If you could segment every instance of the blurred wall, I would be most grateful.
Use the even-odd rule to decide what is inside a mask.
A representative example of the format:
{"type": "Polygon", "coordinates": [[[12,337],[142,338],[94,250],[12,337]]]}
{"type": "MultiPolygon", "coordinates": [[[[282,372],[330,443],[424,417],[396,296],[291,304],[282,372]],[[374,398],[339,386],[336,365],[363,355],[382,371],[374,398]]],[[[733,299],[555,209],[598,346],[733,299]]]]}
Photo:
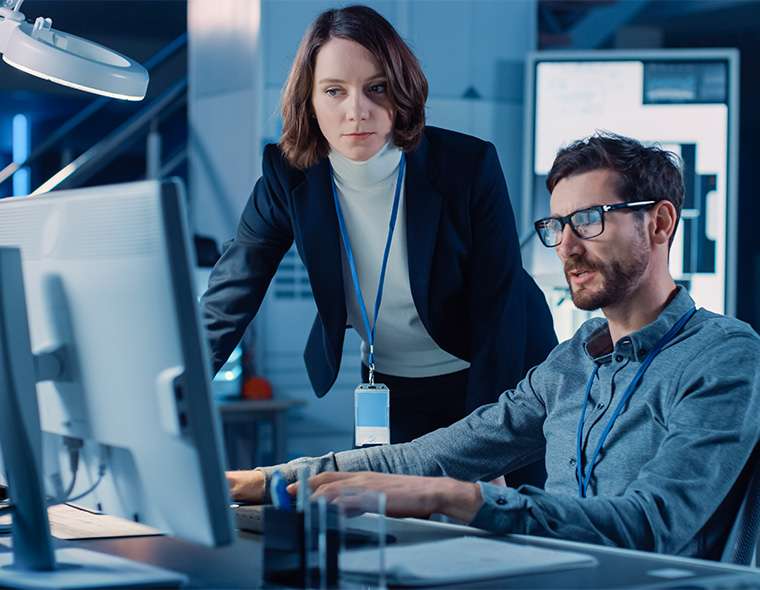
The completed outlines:
{"type": "Polygon", "coordinates": [[[262,88],[261,5],[260,0],[188,0],[188,35],[189,199],[190,213],[196,233],[212,236],[221,242],[231,237],[246,199],[260,171],[260,152],[262,88]]]}

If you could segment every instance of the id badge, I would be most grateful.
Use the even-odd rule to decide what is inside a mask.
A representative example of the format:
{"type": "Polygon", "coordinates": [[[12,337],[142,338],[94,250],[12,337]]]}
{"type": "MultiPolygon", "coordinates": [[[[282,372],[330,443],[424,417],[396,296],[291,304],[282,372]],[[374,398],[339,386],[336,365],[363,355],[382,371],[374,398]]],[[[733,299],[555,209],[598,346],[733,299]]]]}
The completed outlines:
{"type": "Polygon", "coordinates": [[[389,395],[389,389],[383,384],[364,384],[359,385],[355,390],[355,445],[358,447],[371,445],[390,444],[389,395]]]}

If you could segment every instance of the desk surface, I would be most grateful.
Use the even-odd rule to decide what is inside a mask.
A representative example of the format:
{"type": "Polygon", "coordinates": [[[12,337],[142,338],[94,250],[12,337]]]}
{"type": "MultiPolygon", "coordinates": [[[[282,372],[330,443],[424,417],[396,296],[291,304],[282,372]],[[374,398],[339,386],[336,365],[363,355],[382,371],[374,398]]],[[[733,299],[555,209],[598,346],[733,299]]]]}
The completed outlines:
{"type": "MultiPolygon", "coordinates": [[[[585,544],[516,535],[501,538],[516,543],[582,552],[593,556],[599,561],[597,566],[539,574],[535,574],[467,584],[467,588],[537,588],[588,589],[677,588],[684,589],[715,588],[760,589],[760,570],[706,561],[671,557],[642,552],[608,548],[585,544]],[[655,572],[675,569],[689,572],[690,576],[671,579],[657,576],[655,572]]],[[[184,573],[190,577],[192,588],[256,588],[261,586],[261,536],[241,533],[240,538],[230,547],[211,549],[165,537],[151,537],[65,542],[62,546],[75,546],[117,555],[184,573]]],[[[488,535],[482,531],[454,525],[444,525],[411,519],[389,519],[388,530],[397,537],[399,543],[410,543],[455,537],[467,534],[488,535]]],[[[365,526],[372,528],[373,523],[368,519],[365,526]]]]}

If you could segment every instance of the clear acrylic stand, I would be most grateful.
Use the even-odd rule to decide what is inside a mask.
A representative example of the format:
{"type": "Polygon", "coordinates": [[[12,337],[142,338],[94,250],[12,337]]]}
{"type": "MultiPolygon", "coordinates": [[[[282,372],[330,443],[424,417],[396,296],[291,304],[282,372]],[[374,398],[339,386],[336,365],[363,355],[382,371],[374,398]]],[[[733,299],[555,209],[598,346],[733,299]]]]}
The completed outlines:
{"type": "Polygon", "coordinates": [[[339,509],[341,537],[341,551],[339,557],[340,570],[349,580],[355,577],[345,570],[342,565],[349,554],[361,555],[363,569],[372,573],[368,576],[363,576],[357,581],[368,582],[372,588],[383,590],[387,589],[386,560],[387,525],[386,520],[386,495],[382,492],[360,489],[343,489],[336,501],[339,509]]]}

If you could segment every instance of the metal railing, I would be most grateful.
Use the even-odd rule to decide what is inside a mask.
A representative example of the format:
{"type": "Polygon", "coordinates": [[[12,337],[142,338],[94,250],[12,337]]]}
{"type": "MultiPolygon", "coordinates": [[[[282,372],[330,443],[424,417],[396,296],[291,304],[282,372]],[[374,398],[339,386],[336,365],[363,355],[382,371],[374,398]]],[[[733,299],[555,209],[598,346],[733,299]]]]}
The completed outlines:
{"type": "MultiPolygon", "coordinates": [[[[112,99],[100,97],[93,101],[79,112],[68,120],[59,128],[33,149],[29,156],[23,162],[11,162],[0,171],[0,185],[12,177],[15,172],[33,163],[57,145],[74,130],[106,106],[112,99]]],[[[172,56],[187,45],[187,33],[179,36],[158,51],[142,64],[150,73],[172,56]]]]}
{"type": "Polygon", "coordinates": [[[187,78],[184,78],[172,86],[164,93],[92,147],[87,150],[34,190],[31,194],[36,195],[59,189],[70,187],[74,181],[83,183],[133,143],[143,131],[160,120],[167,117],[187,100],[187,78]]]}

